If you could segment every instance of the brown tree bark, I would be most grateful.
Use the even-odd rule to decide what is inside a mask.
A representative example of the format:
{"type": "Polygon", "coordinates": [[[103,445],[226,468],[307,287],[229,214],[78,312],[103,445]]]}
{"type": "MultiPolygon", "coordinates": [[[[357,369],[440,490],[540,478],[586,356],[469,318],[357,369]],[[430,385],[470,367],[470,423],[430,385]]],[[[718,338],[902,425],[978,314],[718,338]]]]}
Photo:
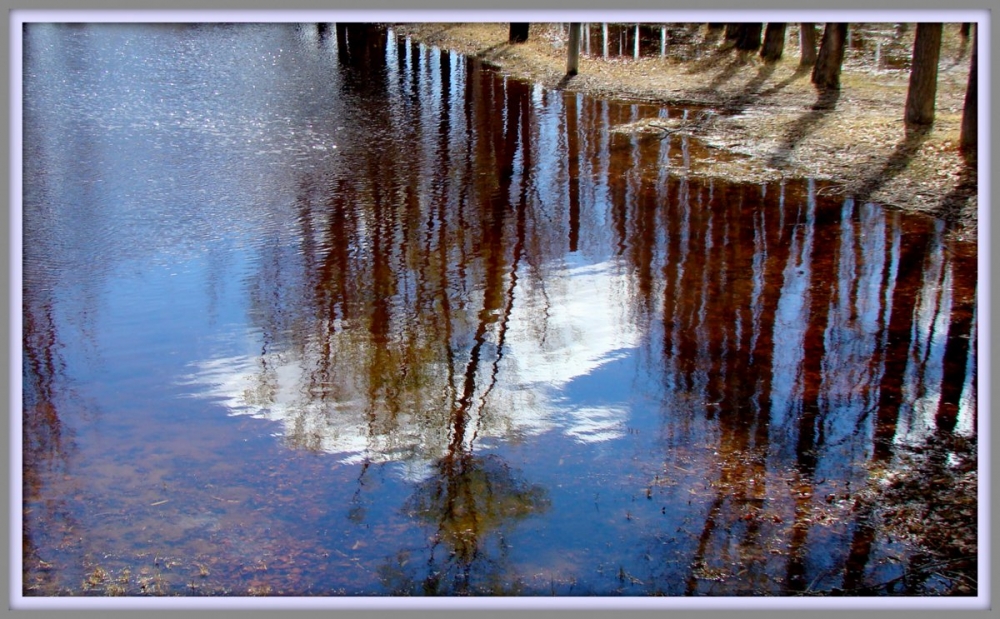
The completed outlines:
{"type": "Polygon", "coordinates": [[[800,67],[810,67],[814,65],[817,58],[817,36],[815,24],[811,23],[800,23],[800,67]]]}
{"type": "Polygon", "coordinates": [[[758,51],[761,47],[761,36],[763,28],[763,23],[751,23],[749,24],[744,24],[740,31],[740,35],[736,41],[736,46],[737,50],[748,52],[758,51]]]}
{"type": "Polygon", "coordinates": [[[528,40],[530,23],[510,23],[508,43],[522,43],[528,40]]]}
{"type": "Polygon", "coordinates": [[[568,47],[567,54],[567,75],[572,76],[577,75],[579,66],[579,52],[581,36],[581,23],[570,23],[568,47]]]}
{"type": "Polygon", "coordinates": [[[724,40],[734,42],[740,38],[744,24],[738,23],[727,23],[725,26],[724,40]]]}
{"type": "Polygon", "coordinates": [[[782,57],[785,41],[786,23],[768,23],[765,30],[763,46],[761,50],[761,57],[767,62],[776,62],[782,57]]]}
{"type": "Polygon", "coordinates": [[[812,82],[819,90],[839,90],[840,86],[839,78],[845,50],[847,23],[828,23],[825,27],[819,52],[811,77],[812,82]]]}
{"type": "Polygon", "coordinates": [[[968,159],[976,154],[978,145],[977,101],[978,97],[977,77],[978,71],[977,66],[978,30],[977,26],[973,41],[972,56],[969,76],[963,111],[960,139],[960,149],[963,155],[968,159]]]}
{"type": "Polygon", "coordinates": [[[905,124],[910,125],[928,125],[933,123],[934,118],[937,78],[943,27],[942,23],[917,23],[908,92],[905,110],[905,124]]]}

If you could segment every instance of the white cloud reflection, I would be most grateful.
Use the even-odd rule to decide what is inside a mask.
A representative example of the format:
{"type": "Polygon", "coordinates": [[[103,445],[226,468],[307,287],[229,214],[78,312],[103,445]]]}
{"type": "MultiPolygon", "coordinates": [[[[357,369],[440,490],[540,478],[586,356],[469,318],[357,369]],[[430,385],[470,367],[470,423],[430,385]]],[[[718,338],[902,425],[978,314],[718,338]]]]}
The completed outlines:
{"type": "MultiPolygon", "coordinates": [[[[470,427],[474,426],[477,448],[487,447],[492,439],[522,438],[558,430],[577,442],[590,443],[621,438],[630,411],[626,403],[589,402],[569,397],[565,388],[571,383],[588,376],[610,362],[628,357],[639,343],[639,331],[626,319],[625,278],[610,262],[593,265],[566,266],[546,275],[546,295],[526,294],[518,288],[508,321],[502,362],[498,365],[497,381],[481,410],[476,405],[469,411],[470,427]]],[[[317,360],[308,353],[286,351],[259,355],[221,357],[196,363],[194,372],[182,381],[192,388],[192,396],[215,399],[233,415],[246,415],[281,423],[283,436],[298,445],[339,455],[344,463],[368,461],[401,463],[407,478],[422,479],[429,471],[429,463],[442,455],[449,442],[449,411],[403,410],[373,425],[370,404],[361,387],[342,389],[336,398],[310,396],[307,384],[317,360]]],[[[461,354],[457,356],[455,372],[460,375],[468,358],[461,354]]],[[[445,377],[447,368],[432,368],[427,375],[445,377]]],[[[479,403],[486,386],[477,384],[475,402],[479,403]]],[[[478,374],[476,383],[488,382],[488,370],[478,374]]],[[[406,399],[425,403],[433,406],[433,397],[406,399]]],[[[443,385],[434,385],[428,391],[444,392],[443,385]]],[[[361,379],[356,377],[346,383],[356,385],[361,379]]]]}

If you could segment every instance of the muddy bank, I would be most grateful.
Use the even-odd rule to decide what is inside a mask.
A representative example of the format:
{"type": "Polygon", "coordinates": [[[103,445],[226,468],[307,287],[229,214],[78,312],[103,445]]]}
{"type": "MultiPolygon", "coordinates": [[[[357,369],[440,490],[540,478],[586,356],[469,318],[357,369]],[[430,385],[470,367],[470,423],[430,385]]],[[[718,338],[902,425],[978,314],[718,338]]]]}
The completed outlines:
{"type": "Polygon", "coordinates": [[[581,54],[579,75],[566,77],[566,29],[561,24],[532,24],[528,42],[515,45],[507,44],[507,24],[444,24],[396,24],[396,31],[423,43],[481,58],[510,75],[558,88],[611,99],[644,101],[692,107],[691,123],[671,127],[635,126],[623,130],[667,132],[685,130],[719,152],[717,157],[694,162],[691,174],[754,181],[806,176],[832,181],[840,193],[898,208],[926,213],[945,219],[955,237],[970,240],[976,237],[978,200],[975,162],[966,163],[957,151],[972,43],[960,35],[959,24],[946,24],[939,72],[935,123],[926,131],[908,134],[902,121],[909,76],[908,58],[915,28],[890,24],[856,24],[843,67],[840,93],[820,99],[807,71],[799,68],[798,27],[789,25],[783,59],[767,65],[757,55],[741,56],[708,33],[704,24],[666,24],[667,43],[658,49],[656,41],[644,41],[646,50],[636,59],[618,38],[613,44],[626,53],[604,55],[599,26],[591,29],[589,54],[581,54]]]}

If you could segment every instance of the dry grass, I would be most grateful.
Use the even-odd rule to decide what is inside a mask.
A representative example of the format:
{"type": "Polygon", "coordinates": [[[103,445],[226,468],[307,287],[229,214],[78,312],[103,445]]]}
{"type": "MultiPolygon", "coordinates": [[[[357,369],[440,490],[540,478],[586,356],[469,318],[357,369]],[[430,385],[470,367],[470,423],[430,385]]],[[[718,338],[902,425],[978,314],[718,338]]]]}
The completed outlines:
{"type": "MultiPolygon", "coordinates": [[[[693,134],[715,149],[734,156],[714,157],[695,166],[691,174],[757,181],[783,177],[809,176],[838,183],[845,194],[911,211],[921,211],[947,220],[957,238],[976,238],[978,198],[975,162],[966,163],[957,150],[969,63],[969,47],[958,37],[958,24],[947,24],[942,49],[934,125],[928,131],[908,134],[902,119],[910,72],[905,66],[888,69],[858,55],[845,59],[839,95],[822,101],[810,81],[809,70],[799,70],[797,28],[790,24],[784,59],[769,66],[754,55],[742,57],[706,37],[704,26],[671,25],[686,42],[669,46],[667,57],[616,57],[582,56],[578,75],[566,78],[566,34],[560,24],[532,24],[529,42],[515,45],[507,44],[507,24],[397,24],[396,30],[421,42],[473,56],[499,67],[504,73],[541,84],[610,99],[650,101],[668,105],[707,106],[720,112],[713,122],[702,124],[693,134]]],[[[912,26],[905,31],[886,34],[886,48],[904,56],[912,43],[912,26]]],[[[866,25],[890,29],[891,24],[866,25]]]]}

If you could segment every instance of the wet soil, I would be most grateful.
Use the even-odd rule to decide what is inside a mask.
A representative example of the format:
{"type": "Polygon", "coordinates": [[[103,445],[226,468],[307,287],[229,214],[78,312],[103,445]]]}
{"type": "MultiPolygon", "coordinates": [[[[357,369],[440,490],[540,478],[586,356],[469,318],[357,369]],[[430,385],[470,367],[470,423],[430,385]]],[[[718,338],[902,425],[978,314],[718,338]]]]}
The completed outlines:
{"type": "MultiPolygon", "coordinates": [[[[965,161],[958,148],[973,40],[961,37],[959,24],[946,24],[941,53],[934,125],[922,131],[907,131],[903,119],[909,76],[909,58],[915,27],[903,24],[853,24],[838,92],[822,96],[811,83],[809,69],[799,68],[798,25],[790,24],[782,60],[768,64],[755,54],[743,54],[726,47],[722,37],[710,34],[705,24],[664,24],[667,34],[666,55],[660,56],[659,41],[645,40],[639,58],[634,58],[627,38],[624,55],[603,56],[600,23],[590,28],[590,54],[582,53],[578,75],[566,76],[566,24],[532,24],[528,42],[509,45],[507,24],[485,23],[395,24],[395,31],[423,43],[481,58],[509,75],[556,88],[617,100],[638,100],[710,111],[691,115],[692,121],[683,127],[628,127],[633,130],[688,131],[720,154],[693,164],[692,174],[740,181],[807,176],[832,182],[830,190],[899,209],[924,212],[945,219],[954,235],[967,241],[976,238],[978,201],[976,160],[965,161]]],[[[613,53],[627,34],[623,25],[609,29],[613,53]]]]}

